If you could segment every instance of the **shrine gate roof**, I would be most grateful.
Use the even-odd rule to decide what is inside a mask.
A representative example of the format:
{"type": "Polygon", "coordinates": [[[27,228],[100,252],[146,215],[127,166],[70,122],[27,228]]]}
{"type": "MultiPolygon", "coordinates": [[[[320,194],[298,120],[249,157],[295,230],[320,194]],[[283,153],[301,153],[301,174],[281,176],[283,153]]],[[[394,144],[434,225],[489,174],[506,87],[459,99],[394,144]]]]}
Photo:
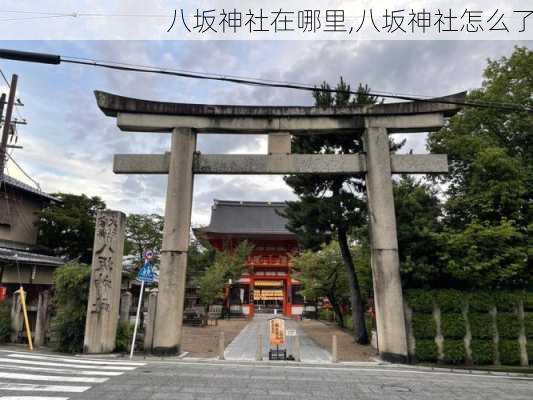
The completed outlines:
{"type": "Polygon", "coordinates": [[[278,213],[282,211],[288,206],[282,202],[231,201],[219,200],[215,200],[212,210],[211,218],[209,226],[195,230],[199,233],[230,234],[273,235],[295,236],[286,227],[288,220],[278,213]]]}

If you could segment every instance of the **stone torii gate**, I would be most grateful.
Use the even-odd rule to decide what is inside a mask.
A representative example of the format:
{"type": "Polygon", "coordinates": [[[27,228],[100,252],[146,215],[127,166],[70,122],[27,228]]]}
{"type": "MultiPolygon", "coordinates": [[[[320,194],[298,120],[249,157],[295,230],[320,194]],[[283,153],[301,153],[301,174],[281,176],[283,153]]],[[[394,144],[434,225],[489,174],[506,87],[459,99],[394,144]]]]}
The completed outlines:
{"type": "Polygon", "coordinates": [[[180,349],[194,174],[365,174],[369,206],[371,254],[379,351],[383,359],[398,362],[407,362],[409,358],[400,274],[392,180],[391,174],[447,173],[448,168],[446,155],[397,155],[390,152],[388,134],[425,132],[442,128],[446,118],[458,112],[460,108],[452,102],[464,100],[464,93],[428,101],[396,103],[336,108],[243,106],[191,104],[158,102],[128,98],[97,91],[95,93],[98,105],[105,115],[116,118],[118,127],[123,131],[146,132],[167,132],[172,134],[170,153],[158,155],[114,155],[114,172],[120,174],[168,174],[163,243],[161,254],[159,288],[152,349],[155,354],[175,355],[180,349]],[[268,155],[204,155],[196,152],[196,137],[198,133],[268,134],[268,155]],[[363,134],[365,153],[345,155],[327,154],[291,154],[291,135],[308,135],[363,134]]]}

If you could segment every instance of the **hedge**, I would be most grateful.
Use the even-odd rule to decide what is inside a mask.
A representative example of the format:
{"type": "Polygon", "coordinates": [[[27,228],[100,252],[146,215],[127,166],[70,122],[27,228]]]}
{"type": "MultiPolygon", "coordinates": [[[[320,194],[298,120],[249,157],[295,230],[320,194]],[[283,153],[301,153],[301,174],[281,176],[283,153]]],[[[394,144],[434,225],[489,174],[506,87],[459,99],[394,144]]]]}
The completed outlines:
{"type": "Polygon", "coordinates": [[[520,365],[520,349],[519,345],[518,340],[501,340],[499,343],[500,360],[502,365],[520,365]]]}
{"type": "Polygon", "coordinates": [[[432,314],[414,314],[412,318],[413,333],[416,339],[434,339],[436,335],[435,323],[432,314]]]}
{"type": "Polygon", "coordinates": [[[472,353],[472,360],[474,364],[478,365],[482,365],[493,364],[494,360],[494,346],[492,340],[476,340],[472,340],[470,345],[472,353]]]}
{"type": "Polygon", "coordinates": [[[437,346],[434,340],[416,340],[415,347],[415,355],[418,361],[436,362],[438,357],[438,351],[437,346]]]}
{"type": "Polygon", "coordinates": [[[520,332],[520,322],[517,314],[511,313],[507,313],[503,314],[499,312],[497,316],[498,330],[500,339],[518,339],[520,332]]]}
{"type": "Polygon", "coordinates": [[[525,325],[526,335],[528,339],[533,339],[533,312],[527,312],[529,313],[525,313],[525,321],[524,319],[525,325]]]}
{"type": "Polygon", "coordinates": [[[492,317],[488,314],[474,314],[470,313],[468,317],[470,325],[471,333],[473,339],[492,339],[493,335],[492,322],[492,317]]]}
{"type": "Polygon", "coordinates": [[[414,289],[406,292],[406,298],[407,302],[412,309],[416,313],[432,313],[433,309],[433,295],[431,291],[419,289],[414,289]]]}
{"type": "Polygon", "coordinates": [[[462,314],[453,313],[445,314],[441,314],[441,318],[442,326],[441,324],[442,334],[445,339],[463,339],[466,334],[466,328],[465,321],[462,314]]]}
{"type": "Polygon", "coordinates": [[[447,364],[465,364],[465,349],[463,340],[444,340],[444,357],[443,361],[447,364]]]}

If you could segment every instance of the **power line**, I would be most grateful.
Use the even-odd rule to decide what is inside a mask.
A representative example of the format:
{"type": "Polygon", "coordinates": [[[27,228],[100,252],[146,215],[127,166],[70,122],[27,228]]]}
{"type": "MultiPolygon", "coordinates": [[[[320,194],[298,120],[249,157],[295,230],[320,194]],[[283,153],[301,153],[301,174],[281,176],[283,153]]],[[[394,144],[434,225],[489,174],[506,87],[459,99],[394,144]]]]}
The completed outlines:
{"type": "Polygon", "coordinates": [[[420,102],[426,102],[495,109],[511,112],[533,112],[533,108],[527,105],[513,103],[457,100],[450,97],[440,98],[410,95],[375,90],[362,93],[360,91],[331,89],[309,84],[263,80],[258,78],[245,78],[236,76],[217,74],[210,74],[198,72],[172,69],[166,69],[158,67],[123,63],[111,61],[101,61],[94,59],[56,55],[54,54],[27,52],[14,50],[0,49],[0,58],[13,60],[57,65],[63,62],[122,71],[150,73],[194,79],[219,81],[261,87],[281,88],[314,92],[335,93],[345,93],[355,95],[364,94],[370,96],[420,102]]]}
{"type": "MultiPolygon", "coordinates": [[[[356,95],[361,94],[359,91],[341,91],[336,89],[316,87],[315,85],[285,82],[269,81],[216,74],[212,75],[198,72],[190,72],[168,69],[161,69],[157,67],[143,66],[131,64],[125,64],[108,61],[100,61],[89,59],[85,59],[65,56],[60,58],[61,62],[99,67],[116,70],[125,71],[151,73],[195,79],[220,81],[255,86],[281,88],[317,92],[335,93],[340,92],[356,95]]],[[[387,92],[374,91],[367,93],[363,93],[369,96],[373,96],[411,101],[439,103],[484,108],[491,108],[509,111],[533,112],[532,108],[522,105],[511,103],[476,102],[470,101],[460,101],[449,99],[439,99],[423,96],[416,96],[397,94],[387,92]]]]}
{"type": "Polygon", "coordinates": [[[41,190],[41,188],[40,184],[27,173],[16,161],[13,157],[13,156],[7,153],[8,157],[23,174],[34,183],[39,190],[41,190]]]}

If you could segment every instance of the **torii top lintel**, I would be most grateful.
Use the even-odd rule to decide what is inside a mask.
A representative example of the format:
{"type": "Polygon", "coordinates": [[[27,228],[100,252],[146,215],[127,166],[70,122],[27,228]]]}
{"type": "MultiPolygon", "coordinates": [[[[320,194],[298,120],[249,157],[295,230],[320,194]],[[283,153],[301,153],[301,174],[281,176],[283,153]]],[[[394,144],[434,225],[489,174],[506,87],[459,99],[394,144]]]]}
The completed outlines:
{"type": "Polygon", "coordinates": [[[387,121],[383,127],[388,128],[391,133],[408,131],[413,132],[437,129],[443,125],[443,118],[451,116],[458,112],[462,107],[457,104],[465,101],[466,91],[448,96],[420,101],[376,104],[372,105],[342,107],[264,106],[218,105],[163,102],[138,99],[116,95],[100,91],[94,91],[98,106],[106,116],[116,117],[119,128],[126,131],[142,131],[167,132],[180,127],[191,128],[204,133],[214,132],[269,133],[277,131],[318,133],[329,133],[360,130],[368,126],[368,121],[377,120],[387,121]]]}

